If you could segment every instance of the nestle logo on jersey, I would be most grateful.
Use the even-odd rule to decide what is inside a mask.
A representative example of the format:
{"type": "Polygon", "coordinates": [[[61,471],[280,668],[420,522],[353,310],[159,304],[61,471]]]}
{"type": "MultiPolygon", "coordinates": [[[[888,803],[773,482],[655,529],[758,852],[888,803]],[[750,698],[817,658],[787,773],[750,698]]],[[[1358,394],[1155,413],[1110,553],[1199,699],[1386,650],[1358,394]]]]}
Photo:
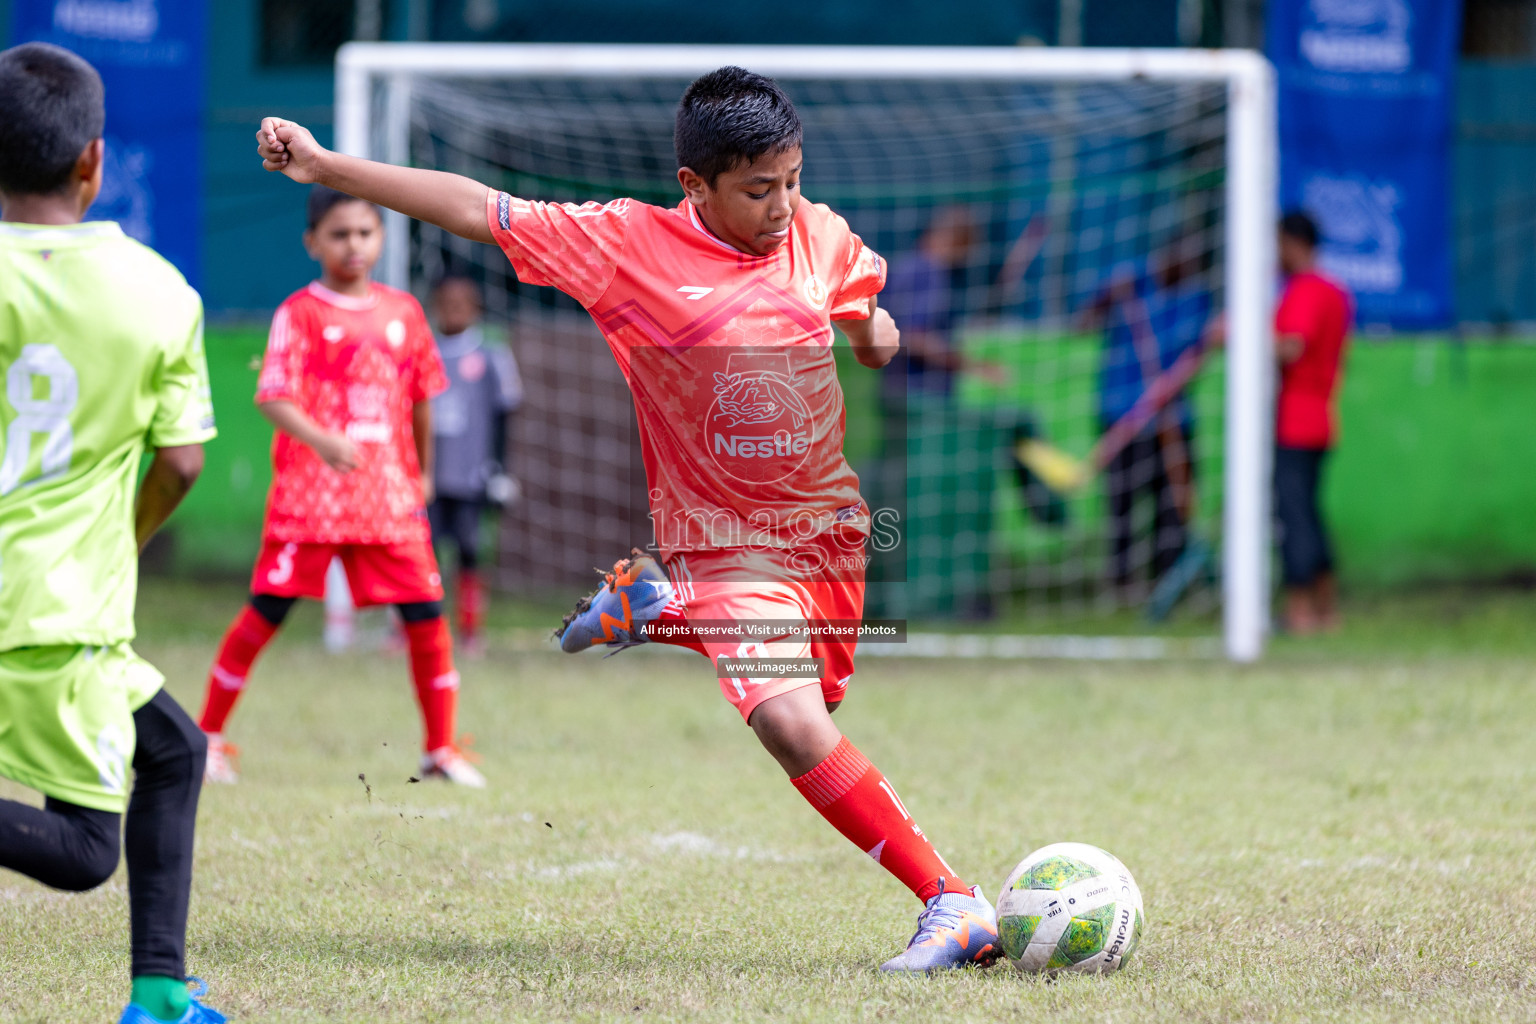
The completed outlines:
{"type": "Polygon", "coordinates": [[[810,442],[808,434],[803,431],[791,435],[781,431],[774,435],[732,435],[728,437],[718,432],[714,434],[713,451],[715,455],[723,454],[743,458],[758,458],[785,457],[792,455],[803,455],[809,450],[810,442]]]}
{"type": "Polygon", "coordinates": [[[735,352],[728,357],[726,371],[713,373],[714,401],[707,414],[706,426],[711,456],[721,469],[738,480],[756,484],[778,481],[802,466],[810,451],[815,430],[811,408],[798,389],[805,380],[792,371],[788,353],[735,352]]]}

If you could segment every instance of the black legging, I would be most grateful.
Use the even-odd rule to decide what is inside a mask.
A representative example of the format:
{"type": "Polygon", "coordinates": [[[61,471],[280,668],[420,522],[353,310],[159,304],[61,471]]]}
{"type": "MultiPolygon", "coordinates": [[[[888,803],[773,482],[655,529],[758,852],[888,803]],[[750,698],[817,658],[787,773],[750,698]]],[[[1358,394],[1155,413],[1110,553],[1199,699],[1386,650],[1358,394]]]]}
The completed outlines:
{"type": "MultiPolygon", "coordinates": [[[[1178,508],[1163,441],[1155,434],[1146,434],[1133,440],[1111,460],[1106,469],[1106,500],[1110,538],[1111,579],[1118,586],[1129,585],[1137,574],[1132,550],[1135,540],[1133,511],[1138,495],[1146,494],[1154,505],[1151,544],[1151,579],[1155,581],[1177,562],[1187,542],[1186,526],[1178,508]]],[[[1192,478],[1192,440],[1188,428],[1181,426],[1179,432],[1189,462],[1186,469],[1192,478]]]]}
{"type": "MultiPolygon", "coordinates": [[[[274,626],[282,625],[298,598],[259,593],[252,593],[250,601],[251,607],[261,616],[274,626]]],[[[442,616],[442,606],[440,601],[400,603],[396,605],[402,620],[408,623],[425,621],[442,616]]]]}
{"type": "Polygon", "coordinates": [[[428,508],[433,542],[451,540],[456,548],[459,560],[458,565],[461,570],[473,571],[477,568],[480,522],[485,503],[476,500],[439,496],[428,508]]]}
{"type": "MultiPolygon", "coordinates": [[[[185,976],[185,937],[191,881],[195,821],[207,750],[205,735],[163,689],[133,714],[137,738],[132,763],[135,775],[122,844],[127,859],[131,926],[132,976],[162,975],[180,979],[185,976]]],[[[119,815],[49,798],[41,809],[14,801],[0,800],[0,864],[55,888],[85,892],[109,879],[119,860],[119,815]]]]}
{"type": "Polygon", "coordinates": [[[1328,452],[1323,450],[1276,447],[1274,467],[1274,487],[1276,508],[1280,527],[1279,534],[1283,581],[1286,586],[1310,586],[1321,574],[1333,571],[1333,554],[1327,531],[1319,507],[1319,488],[1322,471],[1328,452]]]}

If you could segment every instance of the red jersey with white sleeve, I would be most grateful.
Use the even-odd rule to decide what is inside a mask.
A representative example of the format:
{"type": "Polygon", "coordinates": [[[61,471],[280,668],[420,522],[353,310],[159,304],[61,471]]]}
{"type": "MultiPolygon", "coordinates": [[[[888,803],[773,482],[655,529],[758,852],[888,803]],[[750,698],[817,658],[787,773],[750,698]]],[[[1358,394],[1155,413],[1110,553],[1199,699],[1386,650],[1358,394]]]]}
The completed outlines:
{"type": "Polygon", "coordinates": [[[581,205],[530,202],[491,189],[487,209],[489,227],[522,282],[558,287],[582,303],[603,333],[633,392],[658,544],[665,561],[680,551],[741,547],[798,548],[835,526],[862,538],[869,533],[868,513],[860,499],[857,478],[843,456],[844,400],[834,367],[832,319],[867,319],[869,299],[885,285],[886,264],[827,206],[802,201],[783,245],[763,258],[738,251],[710,233],[688,201],[667,209],[627,199],[581,205]]]}
{"type": "Polygon", "coordinates": [[[274,475],[269,495],[265,531],[267,541],[338,544],[388,544],[426,539],[421,477],[412,424],[412,406],[443,391],[448,384],[425,313],[409,293],[373,282],[366,297],[350,297],[313,283],[287,298],[274,316],[255,401],[291,400],[323,429],[346,435],[358,449],[359,467],[345,475],[329,468],[311,448],[278,430],[272,448],[274,475]]]}
{"type": "Polygon", "coordinates": [[[1338,377],[1353,313],[1350,296],[1343,287],[1328,277],[1311,270],[1289,276],[1277,309],[1274,326],[1277,334],[1299,336],[1304,343],[1300,357],[1281,367],[1277,403],[1276,442],[1285,448],[1328,449],[1334,442],[1337,434],[1335,405],[1338,377]]]}

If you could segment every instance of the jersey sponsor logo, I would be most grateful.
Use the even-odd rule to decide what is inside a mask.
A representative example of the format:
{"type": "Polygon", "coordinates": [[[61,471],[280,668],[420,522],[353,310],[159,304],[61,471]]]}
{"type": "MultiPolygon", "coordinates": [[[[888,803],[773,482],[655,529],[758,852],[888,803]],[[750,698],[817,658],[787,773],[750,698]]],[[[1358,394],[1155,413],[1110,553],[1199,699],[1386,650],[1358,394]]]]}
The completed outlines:
{"type": "Polygon", "coordinates": [[[353,421],[346,424],[345,433],[349,440],[360,443],[375,443],[379,444],[388,443],[393,435],[390,424],[386,422],[379,422],[353,421]]]}
{"type": "Polygon", "coordinates": [[[345,336],[345,329],[339,325],[332,324],[325,327],[322,331],[322,336],[326,342],[337,343],[343,340],[345,336]]]}
{"type": "Polygon", "coordinates": [[[702,299],[715,289],[711,287],[695,286],[684,285],[677,288],[677,292],[687,295],[687,301],[697,301],[702,299]]]}
{"type": "Polygon", "coordinates": [[[802,289],[806,300],[816,309],[820,310],[825,306],[829,293],[826,285],[814,273],[803,281],[802,289]]]}
{"type": "Polygon", "coordinates": [[[385,337],[391,347],[396,348],[400,347],[406,339],[406,328],[403,322],[397,318],[388,322],[385,329],[385,337]]]}
{"type": "Polygon", "coordinates": [[[713,382],[715,398],[706,415],[706,443],[713,460],[727,474],[746,483],[759,484],[781,480],[802,466],[809,454],[816,424],[809,404],[799,391],[805,379],[792,372],[788,353],[734,353],[728,358],[726,373],[715,372],[713,382]]]}

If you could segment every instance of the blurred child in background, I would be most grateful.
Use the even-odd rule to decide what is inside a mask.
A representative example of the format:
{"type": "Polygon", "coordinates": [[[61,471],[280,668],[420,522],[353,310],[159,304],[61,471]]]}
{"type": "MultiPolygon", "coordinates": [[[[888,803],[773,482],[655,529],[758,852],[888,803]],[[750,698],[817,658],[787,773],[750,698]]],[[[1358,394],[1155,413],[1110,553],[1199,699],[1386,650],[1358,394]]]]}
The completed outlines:
{"type": "Polygon", "coordinates": [[[516,483],[505,473],[508,415],[522,403],[523,389],[516,361],[507,346],[488,344],[480,322],[483,310],[479,284],[466,276],[450,275],[440,279],[429,300],[437,331],[437,346],[448,378],[448,388],[433,399],[435,499],[428,509],[434,543],[451,543],[457,553],[457,611],[459,635],[467,652],[476,653],[483,648],[485,586],[479,568],[479,528],[486,504],[503,505],[514,497],[516,483]]]}
{"type": "Polygon", "coordinates": [[[425,736],[420,774],[478,788],[486,781],[454,745],[459,676],[454,666],[450,632],[442,613],[443,590],[423,511],[432,494],[430,399],[448,386],[424,312],[413,297],[370,278],[383,247],[383,224],[377,207],[331,189],[315,187],[308,198],[305,248],[320,265],[320,278],[287,298],[274,317],[256,395],[258,409],[275,426],[272,479],[261,551],[252,578],[250,599],[231,624],[210,671],[200,726],[208,736],[207,781],[233,784],[238,777],[223,730],[256,661],[300,598],[322,599],[332,563],[339,558],[354,599],[363,606],[394,604],[402,618],[425,736]]]}

